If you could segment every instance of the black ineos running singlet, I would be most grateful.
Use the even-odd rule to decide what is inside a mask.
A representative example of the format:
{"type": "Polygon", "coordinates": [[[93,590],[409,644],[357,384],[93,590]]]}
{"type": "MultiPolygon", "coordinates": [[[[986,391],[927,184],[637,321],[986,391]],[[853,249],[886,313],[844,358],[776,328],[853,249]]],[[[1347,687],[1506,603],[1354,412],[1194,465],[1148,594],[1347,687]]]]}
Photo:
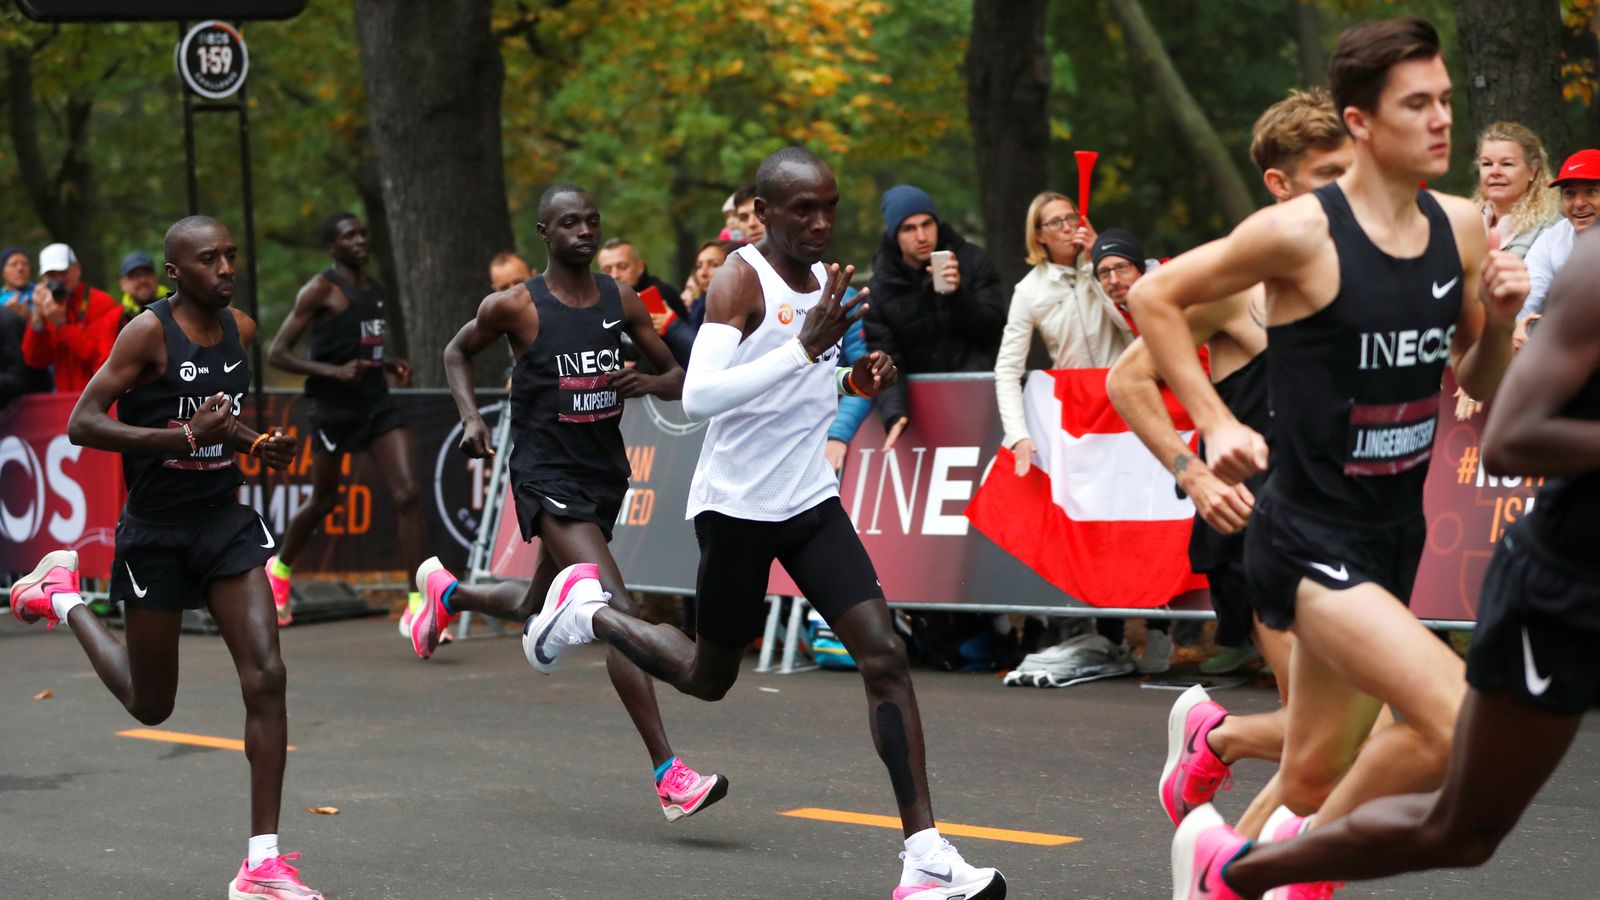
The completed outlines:
{"type": "Polygon", "coordinates": [[[513,448],[510,466],[517,481],[565,478],[627,481],[631,472],[620,430],[623,402],[605,380],[607,373],[623,369],[621,353],[623,312],[616,282],[606,275],[593,275],[599,290],[599,303],[580,308],[565,305],[551,293],[542,274],[526,282],[538,315],[539,329],[535,342],[515,362],[511,395],[513,448]]]}
{"type": "MultiPolygon", "coordinates": [[[[117,403],[117,418],[127,425],[151,428],[181,428],[195,413],[200,403],[220,391],[231,399],[233,415],[238,416],[251,384],[251,373],[232,309],[218,312],[224,336],[215,345],[203,346],[192,343],[173,317],[169,298],[151,303],[146,309],[160,321],[165,335],[166,367],[160,378],[127,392],[117,403]]],[[[235,500],[242,478],[235,464],[235,450],[222,443],[170,455],[122,453],[123,471],[128,493],[126,510],[137,518],[162,520],[185,519],[201,508],[235,500]]]]}
{"type": "MultiPolygon", "coordinates": [[[[1584,473],[1549,480],[1539,492],[1527,519],[1542,544],[1563,557],[1592,564],[1596,547],[1600,545],[1600,516],[1595,511],[1600,508],[1600,471],[1592,470],[1584,473]]],[[[1600,421],[1600,373],[1593,373],[1562,411],[1561,416],[1600,421]]]]}
{"type": "Polygon", "coordinates": [[[308,376],[305,383],[306,396],[329,404],[360,407],[382,398],[389,391],[383,370],[385,329],[384,298],[377,290],[357,288],[331,268],[320,275],[339,288],[348,301],[347,309],[313,328],[310,352],[311,361],[339,366],[352,360],[360,360],[368,366],[355,381],[347,383],[324,376],[308,376]]]}
{"type": "Polygon", "coordinates": [[[1367,522],[1393,522],[1420,514],[1441,394],[1441,382],[1463,298],[1463,269],[1448,216],[1428,191],[1418,191],[1417,202],[1431,229],[1427,247],[1419,257],[1395,259],[1374,245],[1358,223],[1340,187],[1335,182],[1314,191],[1327,216],[1339,264],[1339,291],[1330,304],[1306,318],[1270,327],[1266,353],[1273,414],[1274,462],[1269,488],[1288,502],[1331,516],[1367,522]]]}

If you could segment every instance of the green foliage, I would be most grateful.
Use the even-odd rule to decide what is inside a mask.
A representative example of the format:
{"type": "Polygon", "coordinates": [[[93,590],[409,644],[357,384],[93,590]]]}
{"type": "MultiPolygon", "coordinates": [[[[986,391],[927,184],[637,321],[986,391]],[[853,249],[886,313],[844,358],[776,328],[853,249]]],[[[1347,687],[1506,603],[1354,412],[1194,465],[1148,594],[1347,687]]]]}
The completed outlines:
{"type": "MultiPolygon", "coordinates": [[[[882,230],[877,201],[883,189],[906,180],[928,189],[948,222],[977,235],[980,209],[966,109],[964,66],[972,0],[494,0],[506,76],[503,109],[506,168],[516,233],[531,262],[543,264],[532,219],[539,190],[558,178],[590,186],[601,202],[608,234],[628,234],[665,278],[684,277],[683,249],[719,232],[723,198],[751,178],[762,155],[788,142],[802,142],[828,157],[840,177],[843,198],[834,252],[842,260],[868,266],[882,230]]],[[[327,263],[313,236],[316,222],[328,209],[361,207],[356,175],[371,164],[352,3],[324,0],[296,20],[249,25],[251,106],[263,319],[270,335],[302,282],[327,263]]],[[[172,67],[176,25],[43,26],[24,20],[8,3],[0,14],[0,50],[28,53],[35,81],[36,121],[50,177],[58,166],[67,98],[93,97],[90,149],[97,202],[94,224],[108,268],[129,249],[157,252],[164,227],[186,211],[180,89],[172,67]]],[[[1101,0],[1056,0],[1047,37],[1052,59],[1053,187],[1075,193],[1074,148],[1099,150],[1092,214],[1098,227],[1132,227],[1155,254],[1174,254],[1224,230],[1210,178],[1191,159],[1101,0]]],[[[1147,0],[1144,4],[1176,65],[1252,185],[1259,182],[1245,154],[1255,116],[1300,81],[1288,0],[1147,0]]],[[[202,208],[242,231],[236,130],[230,115],[203,115],[197,144],[202,208]]],[[[1440,24],[1457,84],[1461,79],[1450,0],[1317,0],[1327,52],[1340,29],[1361,18],[1415,11],[1440,24]]],[[[50,238],[27,198],[10,133],[0,130],[0,241],[37,249],[50,238]]],[[[1458,109],[1455,166],[1440,187],[1465,192],[1473,179],[1465,102],[1458,109]]],[[[1588,0],[1565,0],[1570,15],[1590,15],[1588,0]]]]}
{"type": "MultiPolygon", "coordinates": [[[[115,265],[125,253],[142,249],[159,259],[165,227],[187,213],[181,89],[172,64],[178,26],[167,24],[44,26],[24,20],[8,3],[0,17],[0,47],[31,52],[41,149],[52,175],[59,164],[63,102],[74,92],[93,96],[94,108],[89,133],[98,205],[92,221],[107,271],[85,274],[117,295],[115,265]]],[[[244,30],[252,57],[248,84],[259,254],[260,308],[269,335],[288,309],[300,284],[326,264],[326,255],[314,242],[315,223],[330,209],[360,205],[350,174],[368,150],[361,132],[364,115],[361,75],[348,4],[316,3],[293,22],[253,24],[244,30]]],[[[198,115],[196,147],[200,210],[227,223],[242,246],[244,236],[237,118],[230,113],[198,115]]],[[[22,189],[10,132],[0,129],[0,190],[12,201],[0,207],[0,241],[20,244],[34,252],[51,239],[22,189]]]]}
{"type": "MultiPolygon", "coordinates": [[[[663,275],[681,276],[684,259],[672,264],[675,248],[717,235],[723,224],[720,206],[731,192],[750,181],[761,158],[786,143],[804,143],[834,163],[844,194],[836,254],[861,264],[869,262],[881,224],[876,213],[878,193],[900,179],[917,179],[939,196],[949,188],[953,211],[977,209],[966,135],[962,61],[971,0],[889,3],[842,0],[786,0],[771,3],[701,0],[664,4],[639,0],[596,0],[541,14],[527,41],[507,42],[505,116],[513,215],[525,242],[534,236],[531,208],[541,186],[554,179],[576,181],[597,194],[610,234],[626,234],[663,275]]],[[[507,30],[531,20],[520,4],[502,3],[507,30]]]]}
{"type": "MultiPolygon", "coordinates": [[[[1228,229],[1208,173],[1200,168],[1174,128],[1153,89],[1151,78],[1133,57],[1102,0],[1059,0],[1052,12],[1050,36],[1054,53],[1074,61],[1074,78],[1068,83],[1058,75],[1052,102],[1052,121],[1071,124],[1054,130],[1058,143],[1052,184],[1072,196],[1076,193],[1077,175],[1070,149],[1098,150],[1090,214],[1097,228],[1126,227],[1140,235],[1150,253],[1169,256],[1221,235],[1228,229]]],[[[1186,84],[1230,150],[1237,165],[1262,205],[1270,200],[1248,155],[1251,128],[1262,111],[1301,83],[1290,4],[1284,0],[1229,0],[1225,3],[1192,1],[1171,3],[1145,0],[1144,6],[1186,84]]],[[[1453,5],[1443,0],[1319,0],[1325,52],[1331,52],[1340,30],[1364,18],[1412,13],[1426,16],[1440,27],[1453,77],[1459,85],[1463,77],[1455,47],[1453,5]]],[[[1462,90],[1456,118],[1451,176],[1435,187],[1461,192],[1470,191],[1476,175],[1469,165],[1472,139],[1462,90]]]]}

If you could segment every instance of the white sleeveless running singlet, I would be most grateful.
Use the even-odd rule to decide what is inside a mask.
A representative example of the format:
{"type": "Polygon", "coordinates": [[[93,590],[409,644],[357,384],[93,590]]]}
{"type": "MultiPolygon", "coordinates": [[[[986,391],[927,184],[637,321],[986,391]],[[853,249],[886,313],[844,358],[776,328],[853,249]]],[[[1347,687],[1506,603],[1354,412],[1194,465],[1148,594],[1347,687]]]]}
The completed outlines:
{"type": "MultiPolygon", "coordinates": [[[[838,482],[824,455],[826,433],[839,408],[834,372],[841,353],[837,343],[812,364],[747,403],[711,418],[689,493],[687,519],[709,510],[740,519],[771,522],[787,520],[838,493],[838,482]]],[[[729,368],[749,362],[798,337],[806,315],[821,299],[828,272],[820,262],[811,268],[820,289],[803,295],[792,290],[754,247],[746,245],[734,253],[758,273],[765,304],[765,316],[758,328],[739,344],[729,368]]]]}

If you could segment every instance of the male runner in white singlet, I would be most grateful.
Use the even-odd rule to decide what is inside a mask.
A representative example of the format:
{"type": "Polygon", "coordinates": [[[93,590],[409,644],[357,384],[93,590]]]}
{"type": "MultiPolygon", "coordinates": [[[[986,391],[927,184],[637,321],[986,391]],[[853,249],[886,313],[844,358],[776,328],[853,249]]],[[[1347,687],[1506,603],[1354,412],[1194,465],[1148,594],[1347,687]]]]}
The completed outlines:
{"type": "Polygon", "coordinates": [[[571,566],[556,578],[544,610],[525,627],[524,645],[535,668],[548,672],[563,647],[599,638],[620,650],[647,672],[698,698],[720,700],[734,683],[746,648],[761,632],[768,575],[773,560],[779,561],[857,661],[865,683],[872,740],[888,770],[906,837],[904,863],[893,900],[1000,900],[1007,888],[998,870],[970,866],[934,827],[925,768],[922,728],[902,643],[895,634],[874,568],[838,498],[838,483],[824,457],[825,440],[841,394],[872,395],[895,380],[893,362],[881,352],[867,355],[850,368],[836,368],[842,334],[865,310],[865,291],[851,308],[842,303],[854,267],[823,266],[839,196],[833,173],[819,158],[800,148],[784,148],[767,157],[758,171],[756,209],[766,231],[762,241],[737,252],[713,279],[682,395],[689,417],[711,420],[691,489],[689,507],[702,553],[698,586],[699,624],[696,642],[672,626],[647,624],[611,608],[592,566],[571,566]]]}

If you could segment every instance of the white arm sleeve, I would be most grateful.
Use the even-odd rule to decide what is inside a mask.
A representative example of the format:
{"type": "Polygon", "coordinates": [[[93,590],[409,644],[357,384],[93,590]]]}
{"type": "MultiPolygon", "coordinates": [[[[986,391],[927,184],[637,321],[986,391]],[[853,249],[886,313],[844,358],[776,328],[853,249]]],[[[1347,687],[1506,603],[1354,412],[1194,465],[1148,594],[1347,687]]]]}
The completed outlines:
{"type": "Polygon", "coordinates": [[[728,368],[743,336],[736,327],[720,323],[706,323],[699,329],[694,342],[683,386],[682,401],[685,413],[691,421],[701,421],[730,410],[753,399],[791,375],[812,365],[798,339],[790,341],[751,361],[728,368]]]}

